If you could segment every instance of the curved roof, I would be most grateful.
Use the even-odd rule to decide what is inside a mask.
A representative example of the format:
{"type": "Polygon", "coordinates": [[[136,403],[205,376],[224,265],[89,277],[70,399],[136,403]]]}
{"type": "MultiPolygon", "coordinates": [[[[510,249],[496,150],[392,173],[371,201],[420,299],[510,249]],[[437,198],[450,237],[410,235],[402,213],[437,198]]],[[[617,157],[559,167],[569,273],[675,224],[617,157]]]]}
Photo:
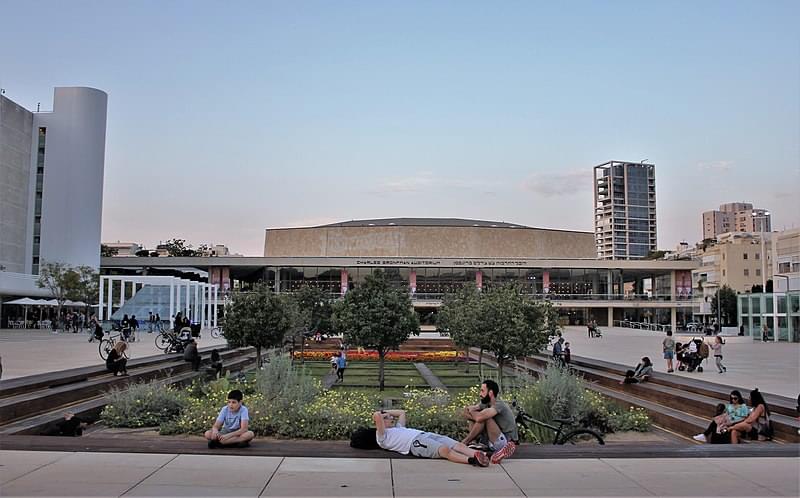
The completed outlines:
{"type": "Polygon", "coordinates": [[[381,226],[426,226],[449,227],[481,227],[504,228],[533,228],[524,225],[502,222],[454,218],[386,218],[382,219],[354,220],[318,226],[315,228],[326,227],[358,227],[381,226]]]}

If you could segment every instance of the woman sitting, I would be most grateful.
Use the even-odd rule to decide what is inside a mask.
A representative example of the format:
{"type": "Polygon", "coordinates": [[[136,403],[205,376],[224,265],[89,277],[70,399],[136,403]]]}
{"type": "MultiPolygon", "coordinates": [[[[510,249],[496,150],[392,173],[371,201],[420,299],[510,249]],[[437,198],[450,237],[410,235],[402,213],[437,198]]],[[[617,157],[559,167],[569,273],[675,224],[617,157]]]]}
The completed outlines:
{"type": "Polygon", "coordinates": [[[770,439],[772,435],[770,416],[770,411],[763,397],[757,388],[750,393],[750,403],[752,410],[748,416],[742,421],[730,427],[731,439],[731,444],[738,444],[740,439],[743,434],[747,434],[754,429],[759,437],[770,439]]]}
{"type": "Polygon", "coordinates": [[[745,419],[749,412],[742,396],[738,390],[734,390],[730,393],[728,405],[722,405],[724,409],[724,414],[719,412],[719,405],[717,405],[717,410],[713,419],[704,433],[693,436],[693,439],[702,442],[710,442],[713,444],[725,444],[730,443],[731,436],[729,430],[731,426],[745,419]]]}
{"type": "Polygon", "coordinates": [[[652,362],[648,357],[643,357],[635,370],[627,370],[625,377],[620,383],[623,384],[633,384],[648,381],[653,372],[652,362]]]}
{"type": "Polygon", "coordinates": [[[123,341],[119,341],[114,346],[109,353],[106,362],[107,369],[112,372],[113,372],[115,377],[119,375],[127,376],[128,374],[126,367],[127,359],[125,356],[125,352],[127,349],[128,344],[123,341]]]}

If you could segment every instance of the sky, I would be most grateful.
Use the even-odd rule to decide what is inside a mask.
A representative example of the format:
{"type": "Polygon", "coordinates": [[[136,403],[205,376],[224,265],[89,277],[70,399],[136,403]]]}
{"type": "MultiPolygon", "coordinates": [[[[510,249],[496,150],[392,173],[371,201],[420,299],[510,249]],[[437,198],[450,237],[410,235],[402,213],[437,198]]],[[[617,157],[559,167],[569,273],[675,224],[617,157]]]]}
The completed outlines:
{"type": "Polygon", "coordinates": [[[154,244],[177,236],[192,244],[221,243],[240,254],[262,256],[265,228],[308,226],[355,219],[394,217],[452,217],[502,221],[547,228],[593,231],[592,167],[612,159],[656,164],[659,248],[671,249],[681,240],[696,242],[702,238],[701,213],[727,202],[746,201],[771,211],[774,230],[800,225],[800,2],[672,1],[457,2],[301,1],[292,2],[118,1],[0,1],[0,84],[6,96],[29,109],[50,110],[54,86],[91,86],[109,94],[102,239],[154,244]]]}

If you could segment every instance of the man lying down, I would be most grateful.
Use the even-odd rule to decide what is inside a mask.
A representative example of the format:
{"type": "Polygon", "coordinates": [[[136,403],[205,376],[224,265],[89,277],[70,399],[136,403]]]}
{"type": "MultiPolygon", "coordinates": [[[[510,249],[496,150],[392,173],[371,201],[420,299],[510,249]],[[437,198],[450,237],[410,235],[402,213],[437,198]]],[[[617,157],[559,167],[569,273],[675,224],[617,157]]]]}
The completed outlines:
{"type": "Polygon", "coordinates": [[[489,466],[489,458],[484,452],[471,449],[465,445],[447,436],[406,427],[406,414],[404,410],[394,409],[377,411],[372,415],[375,427],[356,430],[351,437],[351,447],[362,449],[374,449],[379,448],[404,454],[409,454],[423,458],[442,458],[456,463],[469,464],[474,466],[485,467],[489,466]]]}

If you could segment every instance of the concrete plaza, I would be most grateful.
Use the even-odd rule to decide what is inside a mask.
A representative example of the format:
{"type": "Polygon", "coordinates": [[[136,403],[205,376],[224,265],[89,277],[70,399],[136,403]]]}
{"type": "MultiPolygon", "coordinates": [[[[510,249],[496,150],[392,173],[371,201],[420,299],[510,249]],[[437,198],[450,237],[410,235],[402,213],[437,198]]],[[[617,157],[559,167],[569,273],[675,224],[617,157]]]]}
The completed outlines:
{"type": "Polygon", "coordinates": [[[798,496],[798,458],[759,458],[639,459],[509,460],[485,469],[439,461],[416,459],[369,459],[225,456],[173,454],[149,454],[0,451],[0,484],[3,496],[361,496],[388,497],[411,496],[798,496]]]}
{"type": "MultiPolygon", "coordinates": [[[[53,371],[102,364],[103,360],[99,357],[99,345],[97,341],[89,343],[87,333],[69,333],[63,332],[56,334],[49,331],[36,330],[2,329],[0,333],[0,355],[2,359],[3,371],[2,380],[53,371]]],[[[129,343],[128,358],[140,358],[164,353],[155,347],[156,333],[149,333],[139,330],[139,341],[129,343]]],[[[226,343],[224,338],[216,339],[211,338],[209,331],[204,331],[197,345],[201,348],[217,345],[222,345],[226,343]]]]}
{"type": "MultiPolygon", "coordinates": [[[[723,362],[727,369],[726,373],[718,374],[713,357],[703,362],[704,372],[676,372],[670,374],[738,387],[746,397],[749,390],[758,387],[761,391],[794,398],[800,394],[800,343],[772,342],[762,343],[751,338],[734,336],[725,338],[726,343],[723,347],[723,362]]],[[[662,352],[662,341],[666,334],[662,332],[613,327],[601,327],[603,338],[589,338],[586,327],[567,326],[563,333],[565,340],[571,342],[571,355],[604,360],[634,367],[644,355],[652,360],[656,372],[666,372],[667,368],[662,352]]],[[[676,342],[684,343],[696,337],[711,341],[713,337],[680,333],[674,336],[676,342]]]]}

